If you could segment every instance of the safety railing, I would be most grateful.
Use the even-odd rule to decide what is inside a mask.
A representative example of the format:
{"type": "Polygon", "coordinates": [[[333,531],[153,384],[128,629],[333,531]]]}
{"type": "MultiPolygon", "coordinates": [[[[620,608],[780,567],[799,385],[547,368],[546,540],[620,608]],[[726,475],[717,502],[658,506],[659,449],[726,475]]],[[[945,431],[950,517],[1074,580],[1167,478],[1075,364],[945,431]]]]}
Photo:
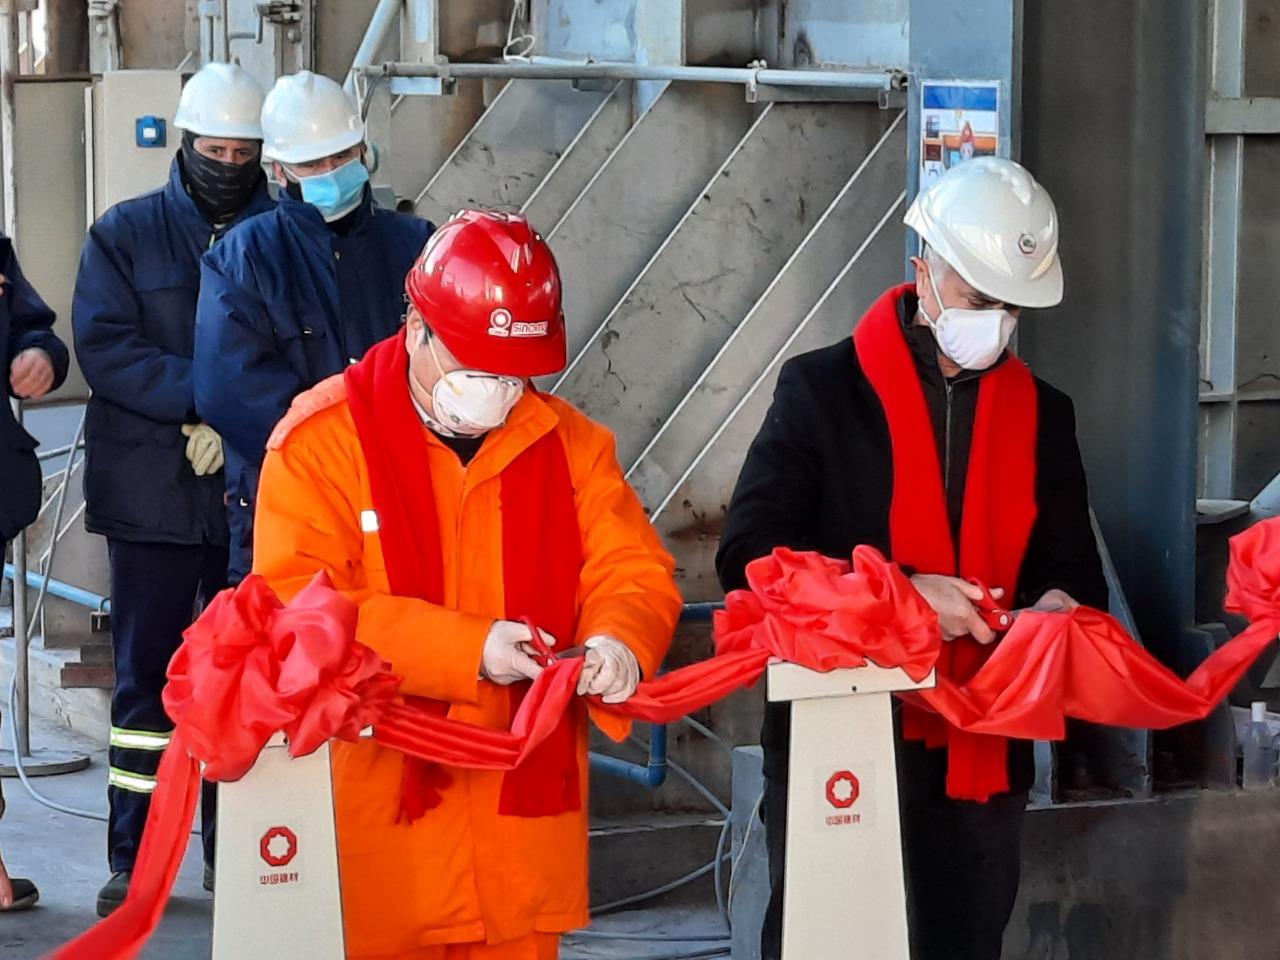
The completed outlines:
{"type": "MultiPolygon", "coordinates": [[[[509,79],[557,79],[579,81],[679,81],[743,85],[752,99],[760,89],[778,88],[818,90],[839,93],[849,99],[882,99],[895,94],[900,97],[907,86],[907,73],[899,68],[882,69],[819,70],[770,68],[761,61],[746,67],[732,67],[641,63],[625,61],[574,60],[532,55],[532,42],[519,53],[512,52],[517,40],[513,37],[515,9],[508,33],[508,43],[502,59],[485,62],[453,62],[437,54],[428,61],[374,63],[376,56],[406,12],[402,0],[378,0],[356,51],[344,85],[348,92],[355,95],[357,78],[373,81],[388,79],[437,81],[433,92],[444,88],[450,81],[463,78],[509,79]]],[[[414,11],[413,23],[421,41],[434,31],[424,20],[431,18],[429,9],[414,11]]]]}
{"type": "MultiPolygon", "coordinates": [[[[27,774],[61,772],[83,768],[89,757],[58,751],[41,751],[33,755],[30,738],[30,646],[35,626],[41,622],[46,598],[50,595],[76,603],[96,611],[109,612],[109,599],[54,579],[52,573],[59,543],[81,518],[84,506],[82,502],[63,523],[70,483],[83,464],[85,413],[82,409],[71,444],[38,453],[38,459],[45,461],[66,455],[67,461],[55,474],[56,486],[49,498],[42,502],[37,522],[53,510],[48,544],[39,557],[36,571],[28,569],[28,530],[20,531],[15,538],[13,563],[4,563],[4,577],[13,583],[12,625],[14,640],[14,660],[9,707],[13,725],[14,765],[20,764],[27,774]],[[29,612],[27,588],[38,592],[29,612]]],[[[14,412],[19,424],[23,423],[23,406],[15,404],[14,412]]]]}
{"type": "Polygon", "coordinates": [[[877,93],[905,89],[906,75],[900,70],[851,70],[847,71],[786,69],[755,67],[683,66],[601,61],[589,62],[537,58],[524,61],[410,63],[389,62],[378,65],[353,66],[353,73],[368,77],[455,79],[469,78],[660,81],[679,81],[734,84],[759,87],[791,87],[868,92],[873,100],[877,93]]]}

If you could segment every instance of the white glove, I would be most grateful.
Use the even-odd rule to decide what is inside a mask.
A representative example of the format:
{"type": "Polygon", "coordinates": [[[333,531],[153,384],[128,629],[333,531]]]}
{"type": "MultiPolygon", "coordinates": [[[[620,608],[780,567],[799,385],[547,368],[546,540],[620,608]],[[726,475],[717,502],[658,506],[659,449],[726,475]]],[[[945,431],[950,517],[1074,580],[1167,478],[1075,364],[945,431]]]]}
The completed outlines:
{"type": "Polygon", "coordinates": [[[185,454],[196,476],[201,477],[215,473],[224,466],[223,442],[221,436],[207,424],[198,424],[184,424],[181,428],[182,434],[189,438],[186,448],[185,454]]]}
{"type": "Polygon", "coordinates": [[[577,688],[578,695],[600,695],[605,703],[612,704],[625,702],[634,694],[641,679],[641,671],[636,657],[623,642],[610,636],[599,635],[591,637],[584,642],[587,649],[584,659],[584,665],[577,688]]]}
{"type": "MultiPolygon", "coordinates": [[[[543,669],[530,655],[533,650],[531,631],[525,624],[506,620],[498,620],[491,625],[483,649],[480,676],[496,684],[507,685],[524,680],[535,680],[543,669]]],[[[549,646],[555,647],[554,639],[544,632],[543,638],[549,646]]]]}

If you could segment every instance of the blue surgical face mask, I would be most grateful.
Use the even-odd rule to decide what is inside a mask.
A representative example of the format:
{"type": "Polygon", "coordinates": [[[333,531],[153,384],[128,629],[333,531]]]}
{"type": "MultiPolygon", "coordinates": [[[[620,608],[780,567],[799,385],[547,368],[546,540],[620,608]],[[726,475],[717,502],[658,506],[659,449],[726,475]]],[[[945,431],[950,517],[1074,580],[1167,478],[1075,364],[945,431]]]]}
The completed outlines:
{"type": "Polygon", "coordinates": [[[347,163],[328,172],[299,178],[303,201],[314,205],[328,223],[342,218],[356,208],[363,199],[364,186],[369,180],[369,172],[361,157],[356,157],[347,163]]]}

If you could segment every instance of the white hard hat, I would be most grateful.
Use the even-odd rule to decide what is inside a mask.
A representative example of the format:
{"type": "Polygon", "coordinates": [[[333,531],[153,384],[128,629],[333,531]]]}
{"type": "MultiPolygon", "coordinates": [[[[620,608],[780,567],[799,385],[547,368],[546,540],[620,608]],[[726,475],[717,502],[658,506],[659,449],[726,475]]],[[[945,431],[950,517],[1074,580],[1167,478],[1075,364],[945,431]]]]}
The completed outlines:
{"type": "Polygon", "coordinates": [[[173,125],[198,136],[220,137],[249,140],[261,140],[263,136],[260,118],[264,97],[263,89],[247,71],[235,64],[212,62],[193,75],[183,88],[173,125]]]}
{"type": "Polygon", "coordinates": [[[261,117],[264,134],[264,158],[285,163],[303,163],[321,159],[343,151],[362,142],[365,136],[365,128],[354,104],[337,83],[327,77],[304,70],[278,79],[266,97],[261,117]]]}
{"type": "Polygon", "coordinates": [[[955,165],[915,198],[904,221],[973,288],[990,298],[1013,306],[1048,307],[1062,302],[1063,274],[1058,252],[1058,218],[1052,198],[1024,167],[1011,160],[993,157],[980,157],[955,165]]]}

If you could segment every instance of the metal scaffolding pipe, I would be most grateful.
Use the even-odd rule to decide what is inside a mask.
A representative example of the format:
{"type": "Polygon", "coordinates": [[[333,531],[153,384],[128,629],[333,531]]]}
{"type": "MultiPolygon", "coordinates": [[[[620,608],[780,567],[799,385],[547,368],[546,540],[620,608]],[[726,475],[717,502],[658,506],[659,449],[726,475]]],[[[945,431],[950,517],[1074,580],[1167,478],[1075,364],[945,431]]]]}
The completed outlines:
{"type": "Polygon", "coordinates": [[[538,62],[441,63],[386,63],[375,66],[353,66],[353,72],[368,76],[419,78],[479,78],[711,82],[780,87],[797,87],[867,91],[877,93],[905,88],[906,76],[900,71],[827,71],[688,66],[646,65],[621,62],[586,63],[550,63],[538,62]]]}
{"type": "Polygon", "coordinates": [[[23,758],[30,758],[29,661],[29,638],[26,590],[18,584],[27,580],[26,553],[26,531],[20,531],[13,540],[15,581],[12,604],[12,626],[14,638],[14,694],[12,706],[14,715],[17,756],[23,758]]]}
{"type": "MultiPolygon", "coordinates": [[[[40,573],[45,578],[41,586],[30,618],[33,624],[39,617],[42,611],[59,539],[61,535],[59,531],[62,521],[68,491],[77,461],[74,453],[68,455],[67,462],[62,472],[62,479],[59,486],[49,545],[40,561],[40,573]]],[[[83,441],[87,411],[87,405],[79,419],[71,445],[74,449],[80,447],[83,441]]]]}
{"type": "Polygon", "coordinates": [[[74,448],[70,445],[66,445],[37,452],[37,459],[42,462],[60,457],[69,454],[74,449],[79,450],[83,450],[85,446],[82,440],[79,446],[74,448]]]}
{"type": "Polygon", "coordinates": [[[7,5],[0,5],[0,155],[0,175],[3,179],[2,190],[4,213],[4,233],[13,239],[16,235],[17,209],[15,170],[15,82],[20,72],[18,11],[17,4],[11,0],[7,5]]]}
{"type": "Polygon", "coordinates": [[[379,0],[378,4],[370,18],[368,26],[353,59],[352,66],[344,83],[344,88],[348,94],[355,95],[355,76],[373,63],[379,49],[382,45],[399,16],[402,4],[400,0],[379,0]]]}
{"type": "MultiPolygon", "coordinates": [[[[91,611],[106,613],[111,613],[111,603],[110,599],[87,590],[26,569],[24,575],[28,588],[39,590],[47,584],[46,591],[48,595],[74,603],[91,611]]],[[[16,585],[19,573],[15,564],[5,563],[3,567],[3,578],[15,582],[15,595],[17,592],[16,585]]]]}

